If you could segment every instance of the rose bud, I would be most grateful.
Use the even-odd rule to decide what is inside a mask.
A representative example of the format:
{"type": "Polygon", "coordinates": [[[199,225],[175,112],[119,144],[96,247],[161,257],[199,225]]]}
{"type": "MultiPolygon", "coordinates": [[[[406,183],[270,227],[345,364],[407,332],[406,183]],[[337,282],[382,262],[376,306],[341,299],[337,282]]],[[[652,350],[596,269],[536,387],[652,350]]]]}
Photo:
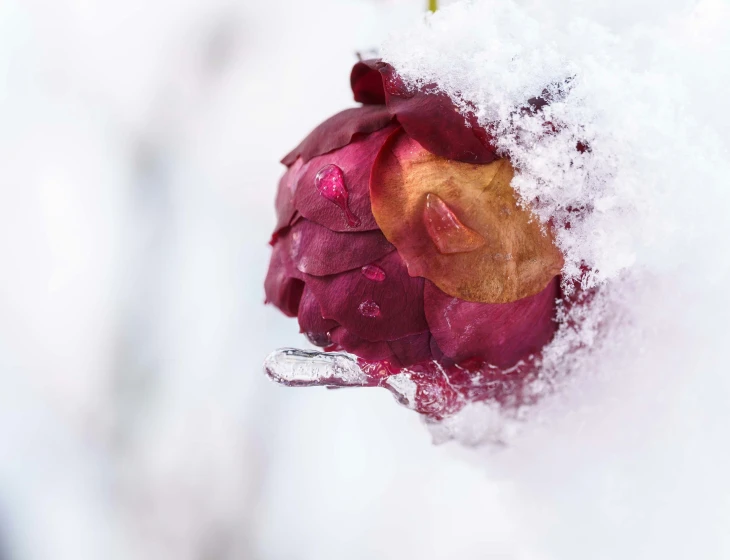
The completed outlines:
{"type": "MultiPolygon", "coordinates": [[[[356,63],[350,79],[355,100],[364,105],[342,111],[315,128],[282,162],[289,167],[280,182],[276,199],[277,224],[272,237],[273,254],[265,283],[266,299],[290,317],[297,317],[301,330],[313,344],[329,351],[346,351],[358,357],[362,376],[346,384],[387,386],[418,411],[438,419],[456,411],[466,402],[489,399],[517,405],[525,400],[522,387],[535,368],[541,349],[552,339],[557,327],[555,317],[563,259],[550,233],[519,201],[510,184],[514,171],[508,159],[498,157],[489,133],[472,118],[465,119],[447,96],[429,87],[407,89],[389,64],[375,60],[356,63]]],[[[337,385],[331,376],[316,384],[337,385]]]]}

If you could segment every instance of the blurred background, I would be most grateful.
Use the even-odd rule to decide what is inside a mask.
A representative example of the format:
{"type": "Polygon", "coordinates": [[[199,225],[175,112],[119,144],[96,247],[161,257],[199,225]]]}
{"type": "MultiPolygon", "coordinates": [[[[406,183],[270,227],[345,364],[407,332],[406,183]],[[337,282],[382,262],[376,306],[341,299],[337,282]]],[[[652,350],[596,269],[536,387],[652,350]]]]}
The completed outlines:
{"type": "Polygon", "coordinates": [[[277,162],[318,122],[352,103],[348,76],[357,52],[374,48],[391,30],[425,11],[425,0],[1,0],[0,5],[0,366],[0,559],[55,559],[294,560],[418,558],[530,558],[503,503],[509,484],[490,480],[484,470],[451,446],[434,447],[419,419],[381,390],[293,390],[275,386],[262,374],[261,361],[274,347],[304,344],[296,324],[262,302],[275,188],[283,167],[277,162]]]}

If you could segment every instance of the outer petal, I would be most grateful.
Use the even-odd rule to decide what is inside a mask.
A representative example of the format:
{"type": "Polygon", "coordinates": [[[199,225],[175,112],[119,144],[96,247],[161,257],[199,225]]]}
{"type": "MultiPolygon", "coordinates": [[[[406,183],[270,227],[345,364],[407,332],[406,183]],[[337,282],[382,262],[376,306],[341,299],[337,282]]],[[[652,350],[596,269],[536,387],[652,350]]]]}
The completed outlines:
{"type": "Polygon", "coordinates": [[[430,345],[431,335],[428,331],[387,342],[390,348],[397,359],[401,366],[406,367],[429,360],[434,359],[430,345]]]}
{"type": "Polygon", "coordinates": [[[333,344],[329,333],[338,327],[338,323],[330,319],[325,319],[322,315],[320,306],[311,290],[305,285],[299,306],[298,313],[298,320],[301,330],[313,344],[323,347],[327,347],[333,344]]]}
{"type": "Polygon", "coordinates": [[[497,158],[495,149],[491,143],[491,137],[485,129],[479,126],[473,116],[468,119],[460,113],[452,101],[445,93],[439,92],[435,84],[412,90],[406,88],[391,65],[383,64],[379,69],[383,76],[386,102],[388,109],[397,119],[409,135],[433,154],[449,159],[472,163],[489,163],[497,158]]]}
{"type": "Polygon", "coordinates": [[[343,327],[340,327],[331,332],[332,341],[341,348],[356,355],[364,360],[375,362],[386,360],[399,367],[407,367],[434,359],[429,346],[431,335],[427,332],[411,335],[392,341],[383,341],[373,342],[367,341],[355,335],[343,327]]]}
{"type": "Polygon", "coordinates": [[[287,170],[280,180],[277,191],[275,205],[277,218],[277,222],[274,233],[278,232],[282,229],[292,224],[295,218],[296,211],[294,205],[294,191],[298,175],[302,167],[303,163],[301,159],[297,159],[287,170]]]}
{"type": "Polygon", "coordinates": [[[390,244],[379,230],[351,233],[341,233],[333,231],[303,218],[291,228],[291,253],[292,261],[299,271],[316,276],[331,275],[361,267],[378,259],[395,250],[394,246],[390,244]]]}
{"type": "Polygon", "coordinates": [[[331,230],[343,232],[366,231],[380,229],[372,216],[369,187],[370,174],[376,156],[388,136],[397,127],[391,126],[359,139],[336,151],[314,158],[304,166],[298,176],[294,198],[294,206],[304,217],[331,230]],[[345,209],[321,194],[317,187],[316,176],[324,167],[334,165],[340,168],[344,174],[344,187],[347,194],[347,206],[358,221],[358,225],[353,225],[348,221],[345,209]]]}
{"type": "Polygon", "coordinates": [[[410,277],[397,252],[392,252],[373,263],[384,272],[385,277],[379,281],[371,280],[359,269],[335,275],[320,277],[305,275],[306,281],[322,307],[322,313],[325,318],[333,319],[357,336],[369,341],[388,341],[428,330],[423,308],[423,279],[410,277]]]}
{"type": "Polygon", "coordinates": [[[332,340],[338,347],[359,357],[365,360],[375,362],[385,360],[394,361],[396,358],[387,342],[383,341],[373,342],[364,340],[343,327],[339,327],[331,333],[332,340]]]}
{"type": "Polygon", "coordinates": [[[274,246],[264,286],[266,297],[266,302],[273,304],[288,316],[293,317],[297,314],[304,287],[303,275],[293,266],[290,256],[289,235],[284,235],[278,239],[274,246]]]}
{"type": "Polygon", "coordinates": [[[384,106],[374,106],[369,106],[347,109],[331,117],[318,126],[293,150],[281,160],[286,165],[292,165],[299,156],[306,162],[312,158],[342,147],[350,143],[357,134],[369,134],[385,127],[392,121],[392,116],[384,106]]]}
{"type": "Polygon", "coordinates": [[[385,104],[385,94],[382,77],[379,71],[379,67],[383,65],[378,59],[372,59],[358,62],[353,68],[351,74],[351,86],[354,96],[355,101],[367,104],[385,104]]]}
{"type": "Polygon", "coordinates": [[[430,329],[439,346],[447,356],[458,362],[475,356],[482,357],[488,362],[499,367],[509,367],[532,354],[539,352],[552,338],[556,329],[555,314],[556,300],[559,296],[559,277],[555,277],[545,289],[536,295],[507,304],[494,304],[467,302],[445,294],[428,280],[424,289],[424,303],[426,315],[430,329]]]}

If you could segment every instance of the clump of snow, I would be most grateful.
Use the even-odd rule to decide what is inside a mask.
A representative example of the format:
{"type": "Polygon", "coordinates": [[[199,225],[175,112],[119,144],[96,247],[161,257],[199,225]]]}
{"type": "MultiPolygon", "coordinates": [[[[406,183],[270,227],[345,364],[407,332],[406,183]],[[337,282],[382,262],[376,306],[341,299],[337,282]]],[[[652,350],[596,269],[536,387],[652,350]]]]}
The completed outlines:
{"type": "Polygon", "coordinates": [[[646,398],[652,399],[659,386],[692,373],[725,392],[727,384],[718,372],[726,369],[724,360],[730,257],[723,244],[730,234],[729,151],[730,116],[722,106],[730,75],[726,57],[730,51],[730,8],[723,2],[674,3],[650,17],[639,5],[634,21],[615,21],[603,12],[601,3],[583,8],[558,0],[547,5],[507,0],[482,0],[452,4],[385,42],[381,52],[409,85],[439,84],[465,114],[472,113],[495,135],[499,151],[512,160],[518,170],[512,185],[542,223],[551,223],[565,257],[564,288],[598,289],[598,295],[586,303],[566,311],[565,323],[546,353],[544,383],[573,385],[605,378],[609,387],[629,385],[635,376],[651,380],[646,398]],[[540,96],[549,102],[541,111],[527,110],[530,100],[540,96]]]}
{"type": "Polygon", "coordinates": [[[726,354],[729,335],[730,237],[730,118],[726,101],[730,78],[730,4],[716,0],[659,3],[481,0],[450,5],[385,43],[382,53],[410,85],[437,83],[464,111],[476,114],[480,123],[496,131],[498,148],[517,165],[514,187],[543,223],[551,222],[566,259],[564,279],[577,282],[594,298],[565,311],[563,326],[547,350],[539,389],[547,396],[536,406],[520,412],[517,429],[513,412],[505,412],[503,431],[491,407],[472,407],[435,429],[436,439],[454,438],[468,444],[506,440],[505,452],[479,462],[505,474],[526,498],[519,514],[533,532],[525,540],[533,540],[546,558],[730,558],[727,527],[730,516],[730,453],[728,449],[730,386],[726,354]],[[550,104],[536,114],[524,111],[529,99],[544,95],[550,104]]]}

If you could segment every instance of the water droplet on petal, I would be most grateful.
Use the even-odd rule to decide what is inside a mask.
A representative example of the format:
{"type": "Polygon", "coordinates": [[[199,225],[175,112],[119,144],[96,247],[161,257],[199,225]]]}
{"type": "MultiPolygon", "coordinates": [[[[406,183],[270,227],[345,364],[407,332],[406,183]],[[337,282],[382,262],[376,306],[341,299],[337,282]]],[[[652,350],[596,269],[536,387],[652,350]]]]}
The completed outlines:
{"type": "Polygon", "coordinates": [[[315,185],[321,196],[337,205],[343,212],[349,226],[354,227],[359,226],[361,222],[359,218],[352,213],[348,205],[349,193],[345,185],[344,174],[341,168],[333,164],[329,164],[319,170],[315,178],[315,185]]]}
{"type": "Polygon", "coordinates": [[[428,233],[440,253],[445,254],[468,252],[473,251],[483,246],[487,242],[479,233],[464,225],[449,206],[439,197],[432,193],[427,193],[423,216],[424,222],[428,233]]]}
{"type": "Polygon", "coordinates": [[[332,346],[332,340],[329,332],[305,332],[305,335],[309,342],[318,347],[325,348],[332,346]]]}
{"type": "Polygon", "coordinates": [[[363,316],[371,318],[375,318],[379,316],[381,312],[378,304],[372,300],[364,300],[359,306],[359,311],[363,316]]]}
{"type": "Polygon", "coordinates": [[[376,265],[369,264],[362,267],[361,271],[364,276],[370,280],[377,282],[381,282],[385,280],[386,274],[383,269],[376,265]]]}

